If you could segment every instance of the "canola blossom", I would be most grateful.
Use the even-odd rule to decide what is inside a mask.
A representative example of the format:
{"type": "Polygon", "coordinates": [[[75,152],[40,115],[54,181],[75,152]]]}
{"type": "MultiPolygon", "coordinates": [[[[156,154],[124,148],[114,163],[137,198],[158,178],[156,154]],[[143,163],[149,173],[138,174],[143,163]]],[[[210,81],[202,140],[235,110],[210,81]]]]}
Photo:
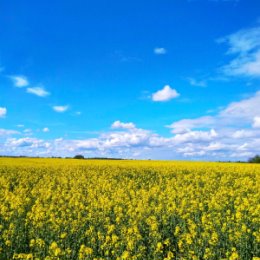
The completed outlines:
{"type": "Polygon", "coordinates": [[[115,260],[205,260],[260,260],[260,183],[260,166],[255,164],[145,161],[113,161],[49,159],[22,159],[0,158],[0,259],[6,260],[13,259],[58,260],[68,259],[115,260]]]}

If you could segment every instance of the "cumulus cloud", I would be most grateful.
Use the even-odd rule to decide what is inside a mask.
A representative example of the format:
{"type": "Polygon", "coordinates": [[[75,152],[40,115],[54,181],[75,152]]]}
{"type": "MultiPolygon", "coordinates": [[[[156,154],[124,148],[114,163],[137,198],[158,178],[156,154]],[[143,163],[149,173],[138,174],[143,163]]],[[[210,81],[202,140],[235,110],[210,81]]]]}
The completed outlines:
{"type": "Polygon", "coordinates": [[[97,138],[91,138],[93,139],[83,140],[78,140],[74,142],[75,144],[75,148],[81,150],[96,150],[101,148],[101,143],[99,139],[97,138]]]}
{"type": "Polygon", "coordinates": [[[4,107],[0,107],[0,118],[4,118],[5,117],[7,113],[7,109],[4,107]]]}
{"type": "Polygon", "coordinates": [[[5,138],[3,134],[1,141],[4,144],[0,148],[7,154],[19,155],[23,154],[28,155],[55,156],[70,156],[80,153],[90,157],[110,157],[133,158],[172,159],[196,159],[200,160],[204,159],[209,160],[246,160],[250,157],[260,153],[260,133],[259,120],[260,116],[257,107],[260,96],[259,92],[256,93],[250,97],[231,103],[225,107],[216,114],[211,116],[202,116],[197,118],[189,119],[189,118],[177,121],[168,126],[172,134],[166,137],[147,129],[140,128],[132,122],[123,122],[119,120],[112,123],[111,128],[108,132],[104,132],[93,138],[71,139],[66,139],[60,138],[48,141],[31,137],[25,136],[21,138],[5,138]]]}
{"type": "Polygon", "coordinates": [[[253,128],[260,128],[260,116],[256,116],[255,118],[254,116],[253,123],[253,128]]]}
{"type": "Polygon", "coordinates": [[[163,55],[167,53],[167,50],[165,48],[161,47],[157,47],[155,48],[154,49],[154,53],[158,55],[163,55]]]}
{"type": "Polygon", "coordinates": [[[111,126],[112,129],[131,129],[135,128],[135,124],[131,122],[127,123],[124,123],[118,120],[119,121],[115,121],[111,126]]]}
{"type": "Polygon", "coordinates": [[[43,142],[45,141],[36,138],[24,137],[26,138],[22,138],[16,139],[18,138],[13,138],[7,139],[6,145],[7,145],[13,148],[19,148],[24,147],[37,148],[35,149],[42,148],[48,148],[50,144],[47,142],[43,142]]]}
{"type": "Polygon", "coordinates": [[[196,118],[190,119],[184,119],[174,122],[170,125],[168,127],[172,129],[172,133],[176,134],[180,133],[184,133],[190,131],[191,129],[206,128],[215,128],[234,127],[238,127],[242,125],[249,124],[255,120],[260,116],[259,106],[260,102],[260,90],[252,96],[246,99],[240,100],[241,101],[232,102],[223,109],[219,111],[219,113],[214,116],[204,116],[196,118]]]}
{"type": "Polygon", "coordinates": [[[12,75],[14,76],[10,76],[10,79],[13,81],[14,85],[14,86],[19,87],[25,87],[29,85],[29,81],[28,81],[27,77],[20,75],[12,75]]]}
{"type": "Polygon", "coordinates": [[[198,149],[201,153],[200,156],[212,155],[213,149],[216,156],[234,158],[236,157],[241,159],[245,154],[245,153],[253,155],[260,152],[259,148],[257,146],[260,141],[260,113],[258,108],[260,103],[260,92],[256,92],[253,96],[239,101],[233,102],[228,105],[213,116],[203,116],[191,119],[184,119],[174,122],[169,126],[174,136],[172,139],[181,143],[187,142],[185,149],[188,151],[177,149],[181,153],[186,156],[199,156],[198,149]],[[235,149],[237,153],[233,153],[235,149]]]}
{"type": "Polygon", "coordinates": [[[256,132],[251,130],[243,129],[238,129],[240,130],[235,130],[231,135],[232,138],[238,139],[249,138],[255,137],[259,134],[256,132]]]}
{"type": "Polygon", "coordinates": [[[190,131],[185,133],[179,134],[177,134],[171,139],[177,143],[195,142],[199,142],[210,141],[214,139],[214,138],[218,136],[217,132],[213,129],[209,130],[211,131],[190,131]]]}
{"type": "Polygon", "coordinates": [[[24,138],[11,138],[6,140],[5,147],[6,152],[14,154],[27,154],[35,155],[39,154],[47,156],[55,155],[64,156],[71,156],[80,153],[90,157],[101,156],[112,157],[135,158],[173,159],[180,158],[223,160],[236,159],[246,159],[259,151],[260,139],[260,132],[254,134],[254,136],[240,133],[241,138],[238,138],[239,132],[235,138],[231,134],[227,135],[221,130],[191,130],[188,132],[180,134],[175,134],[169,137],[164,137],[149,130],[138,128],[136,127],[132,129],[122,129],[122,131],[104,133],[95,138],[90,138],[78,140],[71,140],[60,138],[52,140],[46,141],[39,139],[26,137],[24,138]]]}
{"type": "Polygon", "coordinates": [[[141,146],[145,146],[149,145],[150,131],[135,128],[133,131],[115,132],[103,134],[99,137],[102,143],[103,148],[107,148],[110,149],[114,147],[130,147],[141,146]]]}
{"type": "Polygon", "coordinates": [[[218,42],[228,44],[229,48],[226,54],[234,57],[229,63],[221,68],[224,73],[231,76],[236,76],[238,75],[243,76],[260,77],[260,27],[253,27],[255,28],[244,29],[227,36],[223,38],[218,40],[218,42]]]}
{"type": "Polygon", "coordinates": [[[152,94],[152,100],[156,102],[163,102],[168,101],[172,99],[176,98],[181,95],[174,89],[172,89],[169,85],[165,85],[163,89],[159,90],[156,92],[152,94]]]}
{"type": "Polygon", "coordinates": [[[33,87],[31,88],[27,88],[27,93],[33,94],[40,97],[45,97],[51,94],[45,90],[44,87],[33,87]]]}
{"type": "Polygon", "coordinates": [[[69,106],[67,105],[63,106],[53,106],[53,110],[56,112],[61,113],[67,111],[69,108],[69,106]]]}
{"type": "Polygon", "coordinates": [[[49,132],[50,131],[48,127],[46,127],[41,130],[44,132],[49,132]]]}

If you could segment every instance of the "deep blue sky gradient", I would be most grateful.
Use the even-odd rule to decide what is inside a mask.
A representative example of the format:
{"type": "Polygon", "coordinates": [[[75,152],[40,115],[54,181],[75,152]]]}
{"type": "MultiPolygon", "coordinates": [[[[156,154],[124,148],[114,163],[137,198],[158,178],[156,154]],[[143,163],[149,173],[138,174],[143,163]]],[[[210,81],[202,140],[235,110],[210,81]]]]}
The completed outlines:
{"type": "Polygon", "coordinates": [[[226,55],[229,46],[216,42],[220,38],[245,28],[253,27],[259,24],[260,10],[260,0],[223,1],[193,0],[129,1],[60,1],[56,0],[50,1],[8,1],[2,0],[0,4],[0,66],[4,67],[0,79],[0,106],[8,108],[8,116],[0,121],[1,127],[12,129],[18,124],[23,124],[28,128],[37,130],[47,126],[52,130],[47,133],[38,132],[36,137],[48,139],[62,137],[77,139],[92,137],[98,131],[107,131],[113,121],[133,122],[139,127],[152,130],[165,136],[170,136],[169,130],[164,126],[184,118],[194,118],[207,114],[217,113],[218,109],[259,90],[259,80],[243,77],[227,79],[219,72],[219,68],[227,63],[232,58],[226,55]],[[9,78],[8,75],[26,75],[32,87],[42,84],[51,93],[48,97],[42,98],[26,93],[23,88],[15,88],[9,78]],[[180,97],[167,102],[151,102],[150,95],[165,85],[169,85],[180,93],[180,97]],[[55,113],[51,107],[55,105],[69,105],[70,109],[65,113],[55,113]],[[191,86],[188,78],[207,81],[207,87],[191,86]],[[164,55],[155,55],[153,51],[155,47],[164,47],[168,52],[164,55]],[[81,112],[80,116],[76,115],[77,110],[81,112]]]}

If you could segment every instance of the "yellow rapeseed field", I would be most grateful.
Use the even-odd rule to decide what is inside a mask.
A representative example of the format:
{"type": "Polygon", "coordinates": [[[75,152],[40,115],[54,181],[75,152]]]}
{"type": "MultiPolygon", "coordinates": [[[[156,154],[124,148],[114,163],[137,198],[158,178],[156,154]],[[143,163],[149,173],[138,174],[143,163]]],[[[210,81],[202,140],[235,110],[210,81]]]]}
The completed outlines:
{"type": "Polygon", "coordinates": [[[128,260],[202,260],[206,259],[215,260],[243,260],[260,259],[260,221],[259,217],[260,207],[260,165],[249,164],[180,162],[138,161],[108,161],[56,159],[16,159],[6,158],[0,160],[0,259],[6,260],[15,259],[56,260],[61,259],[128,260]]]}

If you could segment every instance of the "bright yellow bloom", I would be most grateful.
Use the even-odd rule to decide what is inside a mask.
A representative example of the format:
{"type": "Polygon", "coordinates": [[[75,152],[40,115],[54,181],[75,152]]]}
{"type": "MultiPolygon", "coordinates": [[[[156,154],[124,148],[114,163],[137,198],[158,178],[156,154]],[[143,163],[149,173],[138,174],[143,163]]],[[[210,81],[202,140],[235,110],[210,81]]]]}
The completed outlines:
{"type": "Polygon", "coordinates": [[[253,260],[258,260],[260,237],[259,225],[260,165],[228,163],[173,162],[151,161],[127,161],[44,159],[22,159],[0,158],[0,205],[1,219],[0,228],[1,238],[0,259],[62,260],[75,258],[83,260],[88,259],[99,260],[112,259],[117,260],[162,259],[195,260],[202,259],[249,260],[254,255],[253,260]]]}

